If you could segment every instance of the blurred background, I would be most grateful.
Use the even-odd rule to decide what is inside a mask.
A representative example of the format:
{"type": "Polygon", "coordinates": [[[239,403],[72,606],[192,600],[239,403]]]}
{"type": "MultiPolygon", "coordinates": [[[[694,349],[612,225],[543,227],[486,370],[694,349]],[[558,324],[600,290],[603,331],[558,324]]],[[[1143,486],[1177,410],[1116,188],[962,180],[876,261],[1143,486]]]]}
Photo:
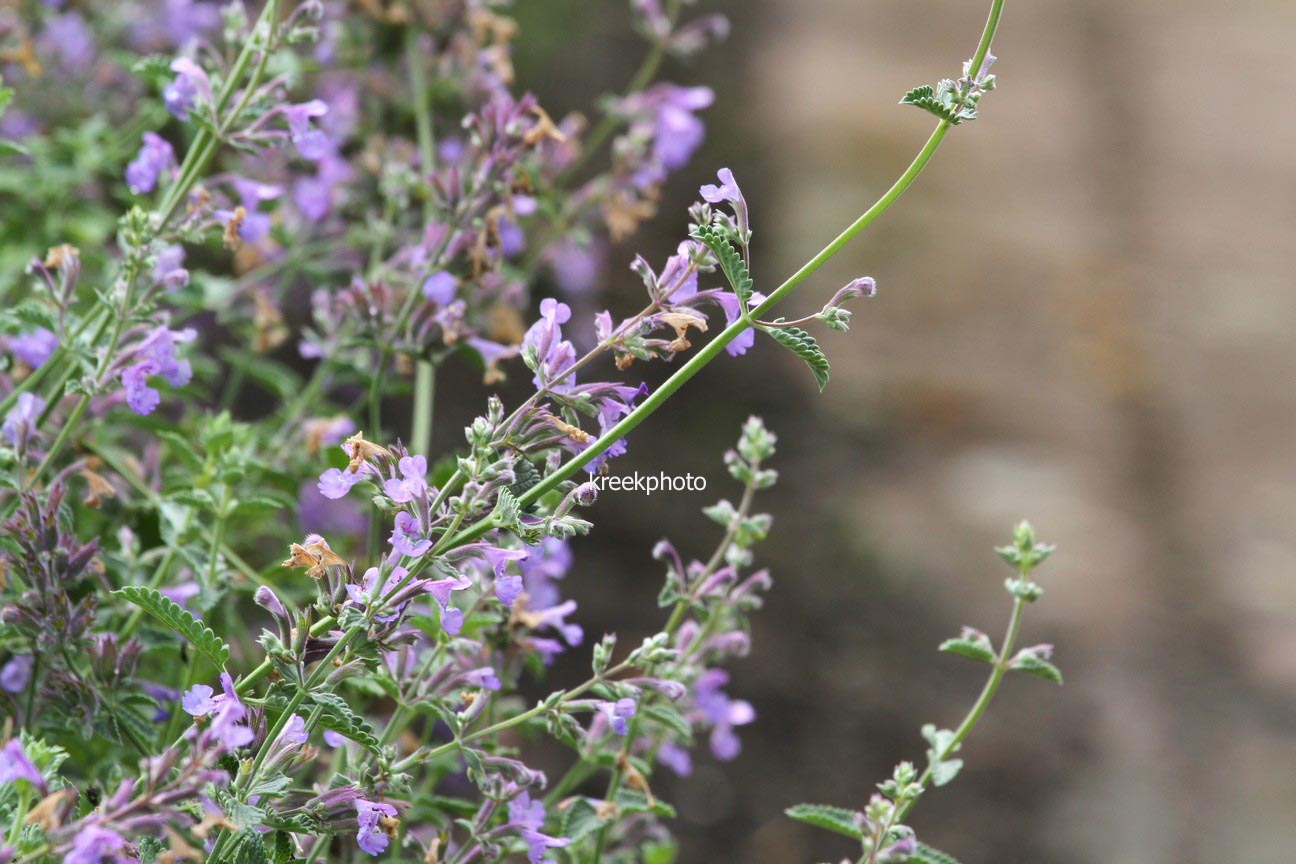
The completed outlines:
{"type": "MultiPolygon", "coordinates": [[[[983,668],[934,649],[966,623],[999,635],[1008,614],[1004,567],[991,551],[1023,516],[1060,549],[1038,574],[1048,593],[1028,614],[1023,643],[1054,642],[1067,686],[1012,678],[963,751],[968,765],[954,784],[928,794],[911,820],[922,838],[969,863],[1290,862],[1296,842],[1296,474],[1296,351],[1291,238],[1296,222],[1296,126],[1270,93],[1288,75],[1296,6],[1267,0],[1077,0],[1065,4],[1009,3],[995,48],[1000,88],[983,102],[982,120],[956,129],[913,189],[867,233],[802,287],[780,314],[808,314],[852,276],[876,276],[880,295],[858,304],[852,332],[821,336],[834,368],[825,396],[796,359],[765,342],[744,358],[722,358],[637,433],[618,472],[703,473],[711,482],[707,493],[604,493],[567,588],[580,602],[586,631],[622,630],[624,642],[657,626],[645,618],[663,574],[649,551],[661,536],[704,558],[717,540],[698,508],[736,492],[720,461],[746,415],[759,412],[780,436],[781,486],[763,502],[776,524],[759,554],[777,580],[731,690],[757,707],[738,761],[720,766],[702,757],[692,778],[657,790],[681,808],[685,862],[839,860],[853,845],[786,820],[783,807],[804,800],[859,806],[899,759],[923,760],[922,723],[956,724],[981,687],[983,668]]],[[[642,291],[625,267],[636,250],[659,266],[684,233],[686,206],[719,165],[732,166],[753,208],[756,288],[775,286],[883,192],[926,139],[932,119],[895,103],[907,88],[956,74],[975,46],[987,4],[965,0],[705,0],[732,18],[734,34],[697,64],[666,67],[664,79],[716,88],[707,142],[688,170],[672,178],[657,219],[610,255],[600,303],[628,314],[642,291]]],[[[522,28],[518,74],[555,116],[625,84],[643,55],[621,2],[553,0],[515,6],[522,28]]],[[[480,399],[447,396],[437,435],[454,435],[480,399]]]]}

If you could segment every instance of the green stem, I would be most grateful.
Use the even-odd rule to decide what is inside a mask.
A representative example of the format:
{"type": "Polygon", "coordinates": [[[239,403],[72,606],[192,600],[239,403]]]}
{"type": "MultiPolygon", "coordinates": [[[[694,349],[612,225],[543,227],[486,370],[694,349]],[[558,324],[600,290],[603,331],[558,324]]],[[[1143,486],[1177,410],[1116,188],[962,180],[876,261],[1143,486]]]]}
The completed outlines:
{"type": "MultiPolygon", "coordinates": [[[[1018,597],[1014,601],[1011,617],[1003,642],[992,671],[976,701],[956,730],[952,739],[944,751],[936,755],[935,763],[943,761],[953,753],[976,726],[991,702],[1007,670],[1007,663],[1018,636],[1026,602],[1018,597]]],[[[915,797],[897,810],[894,822],[901,823],[919,799],[915,797]]],[[[925,790],[934,772],[933,764],[929,764],[916,782],[925,790]]]]}
{"type": "Polygon", "coordinates": [[[430,360],[418,360],[416,368],[411,447],[412,453],[425,455],[430,452],[432,433],[432,424],[434,408],[436,367],[430,360]]]}
{"type": "MultiPolygon", "coordinates": [[[[552,490],[637,427],[722,351],[732,341],[752,326],[751,319],[760,318],[880,216],[908,190],[929,162],[952,125],[942,119],[907,169],[879,199],[818,253],[788,278],[761,303],[750,311],[749,318],[738,318],[691,358],[629,414],[579,454],[572,458],[519,498],[519,505],[525,508],[552,490]]],[[[983,61],[997,27],[1004,0],[993,0],[990,14],[974,59],[975,64],[983,61]]],[[[455,547],[479,538],[493,527],[489,519],[483,519],[459,533],[449,545],[455,547]]]]}

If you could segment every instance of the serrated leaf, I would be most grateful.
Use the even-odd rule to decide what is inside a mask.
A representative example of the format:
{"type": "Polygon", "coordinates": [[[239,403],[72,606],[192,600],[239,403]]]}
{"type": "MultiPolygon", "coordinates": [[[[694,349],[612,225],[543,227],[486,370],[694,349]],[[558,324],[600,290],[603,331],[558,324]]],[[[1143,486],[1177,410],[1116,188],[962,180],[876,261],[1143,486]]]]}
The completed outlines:
{"type": "Polygon", "coordinates": [[[667,705],[652,705],[643,712],[648,718],[671,730],[681,739],[688,741],[692,740],[693,731],[692,724],[685,718],[683,714],[671,706],[667,705]]]}
{"type": "Polygon", "coordinates": [[[708,247],[715,256],[722,272],[741,301],[744,310],[749,305],[753,290],[753,282],[743,257],[727,238],[712,225],[694,226],[692,236],[708,247]]]}
{"type": "Polygon", "coordinates": [[[951,653],[992,664],[996,661],[995,653],[983,643],[975,639],[967,638],[952,638],[940,644],[939,651],[951,653]]]}
{"type": "Polygon", "coordinates": [[[900,104],[917,107],[953,125],[957,125],[965,121],[976,120],[979,93],[961,93],[957,83],[949,79],[944,79],[935,87],[925,85],[911,89],[900,99],[900,104]]]}
{"type": "Polygon", "coordinates": [[[814,337],[799,327],[762,327],[761,329],[806,362],[810,368],[822,393],[828,382],[830,369],[828,360],[814,337]]]}
{"type": "Polygon", "coordinates": [[[795,820],[844,835],[858,840],[863,838],[864,814],[849,809],[830,805],[808,804],[803,803],[786,809],[785,814],[795,820]]]}
{"type": "Polygon", "coordinates": [[[262,835],[250,827],[241,831],[237,839],[237,851],[234,859],[236,864],[270,864],[262,835]]]}
{"type": "Polygon", "coordinates": [[[1030,655],[1019,655],[1008,667],[1010,671],[1018,671],[1046,679],[1058,685],[1063,685],[1063,677],[1060,669],[1049,661],[1030,655]]]}
{"type": "Polygon", "coordinates": [[[322,692],[311,694],[310,698],[324,709],[318,721],[321,727],[334,731],[358,743],[377,754],[380,752],[379,742],[370,723],[354,712],[346,702],[338,694],[322,692]]]}
{"type": "Polygon", "coordinates": [[[275,832],[274,839],[273,864],[288,864],[295,859],[294,850],[294,846],[290,834],[285,831],[280,830],[275,832]]]}
{"type": "Polygon", "coordinates": [[[923,843],[919,842],[915,853],[907,859],[908,864],[960,864],[957,860],[949,855],[923,843]]]}
{"type": "Polygon", "coordinates": [[[204,655],[219,669],[223,669],[229,655],[229,648],[212,630],[187,611],[154,589],[144,586],[127,586],[112,592],[133,603],[192,644],[194,648],[204,655]]]}
{"type": "Polygon", "coordinates": [[[561,835],[577,842],[595,833],[606,823],[605,819],[600,819],[594,806],[585,798],[578,798],[569,805],[563,815],[561,826],[561,835]]]}

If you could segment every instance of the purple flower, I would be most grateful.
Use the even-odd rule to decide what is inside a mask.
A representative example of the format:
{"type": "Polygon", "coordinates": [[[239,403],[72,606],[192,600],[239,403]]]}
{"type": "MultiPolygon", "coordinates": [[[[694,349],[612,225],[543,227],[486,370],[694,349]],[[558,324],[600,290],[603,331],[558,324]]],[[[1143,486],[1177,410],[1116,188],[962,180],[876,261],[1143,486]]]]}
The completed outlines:
{"type": "Polygon", "coordinates": [[[319,476],[318,487],[321,494],[330,499],[339,499],[345,496],[353,487],[364,479],[364,472],[360,471],[353,472],[348,469],[329,468],[319,476]]]}
{"type": "Polygon", "coordinates": [[[121,374],[121,381],[129,405],[137,414],[146,415],[154,411],[160,402],[160,393],[148,385],[148,379],[155,375],[162,377],[173,387],[184,387],[192,378],[192,370],[188,360],[176,357],[176,344],[188,342],[196,338],[196,331],[190,328],[180,331],[172,331],[165,327],[157,327],[133,352],[141,359],[124,369],[121,374]]]}
{"type": "Polygon", "coordinates": [[[305,720],[299,715],[293,714],[276,740],[286,747],[298,747],[307,742],[308,736],[305,729],[305,720]]]}
{"type": "Polygon", "coordinates": [[[175,165],[175,155],[171,144],[153,132],[145,132],[142,137],[143,143],[135,158],[126,166],[125,179],[132,193],[143,194],[153,191],[160,176],[165,172],[171,171],[175,165]]]}
{"type": "Polygon", "coordinates": [[[628,731],[628,722],[636,713],[636,699],[625,697],[614,702],[601,700],[597,702],[597,710],[602,713],[617,735],[625,736],[628,731]]]}
{"type": "Polygon", "coordinates": [[[555,838],[541,832],[545,819],[545,809],[542,801],[532,801],[528,793],[524,792],[508,803],[509,822],[528,845],[527,859],[530,864],[540,864],[548,848],[563,848],[571,842],[569,838],[555,838]]]}
{"type": "Polygon", "coordinates": [[[394,527],[390,540],[392,547],[398,554],[411,558],[418,558],[425,554],[432,546],[432,541],[421,536],[421,531],[417,519],[407,511],[401,511],[396,515],[394,527]]]}
{"type": "Polygon", "coordinates": [[[25,689],[30,679],[34,661],[32,655],[14,655],[0,670],[0,688],[11,693],[18,693],[25,689]]]}
{"type": "Polygon", "coordinates": [[[113,830],[97,825],[88,825],[77,833],[68,852],[63,859],[63,864],[102,864],[106,861],[112,864],[128,864],[136,859],[121,853],[125,846],[125,840],[113,830]]]}
{"type": "Polygon", "coordinates": [[[355,806],[358,820],[357,843],[360,849],[368,854],[377,856],[387,849],[389,837],[382,823],[384,818],[391,819],[397,815],[396,809],[390,804],[372,802],[362,799],[355,801],[355,806]]]}
{"type": "Polygon", "coordinates": [[[493,667],[487,666],[465,672],[463,677],[465,681],[473,686],[494,691],[500,690],[502,686],[501,681],[497,676],[493,667]]]}
{"type": "Polygon", "coordinates": [[[21,780],[27,781],[38,789],[43,791],[46,787],[44,779],[26,754],[21,742],[17,739],[12,739],[0,749],[0,783],[6,783],[21,780]]]}
{"type": "Polygon", "coordinates": [[[46,362],[58,346],[57,336],[50,330],[43,328],[12,336],[7,339],[9,349],[14,356],[31,369],[36,369],[46,362]]]}
{"type": "Polygon", "coordinates": [[[738,186],[731,170],[727,168],[721,168],[718,172],[719,185],[707,184],[700,187],[699,192],[702,198],[709,203],[716,204],[726,202],[732,205],[735,215],[738,232],[744,243],[749,227],[748,207],[744,197],[738,186]]]}
{"type": "Polygon", "coordinates": [[[335,190],[339,184],[350,178],[352,171],[349,163],[330,152],[316,162],[316,170],[314,176],[304,176],[297,178],[294,182],[292,194],[294,203],[300,213],[310,222],[317,222],[326,216],[333,205],[335,190]]]}
{"type": "MultiPolygon", "coordinates": [[[[721,306],[728,324],[734,323],[741,316],[740,300],[734,292],[720,291],[713,295],[716,302],[721,306]]],[[[755,344],[755,330],[750,328],[741,333],[725,346],[726,353],[732,356],[741,356],[755,344]]],[[[753,294],[752,300],[754,305],[764,299],[758,294],[753,294]]]]}
{"type": "Polygon", "coordinates": [[[416,499],[424,499],[427,494],[427,485],[425,479],[427,468],[426,459],[421,455],[402,457],[398,463],[401,479],[389,479],[384,481],[383,488],[388,497],[398,503],[407,503],[416,499]]]}
{"type": "Polygon", "coordinates": [[[705,126],[693,113],[711,106],[714,100],[714,92],[708,87],[684,88],[669,84],[659,84],[661,98],[656,107],[653,149],[655,157],[664,168],[669,171],[684,167],[705,136],[705,126]]]}
{"type": "Polygon", "coordinates": [[[606,251],[603,246],[593,243],[582,245],[569,241],[564,241],[551,247],[546,256],[558,287],[562,293],[571,297],[591,294],[603,273],[606,251]]]}
{"type": "Polygon", "coordinates": [[[330,747],[336,748],[344,745],[346,740],[344,736],[332,730],[325,730],[322,735],[325,744],[330,747]]]}
{"type": "Polygon", "coordinates": [[[179,57],[171,63],[170,70],[176,74],[176,78],[163,89],[164,104],[169,113],[181,121],[187,120],[188,111],[195,106],[200,98],[208,105],[213,103],[210,81],[205,71],[190,59],[186,57],[179,57]]]}
{"type": "Polygon", "coordinates": [[[496,579],[502,578],[508,563],[512,561],[523,561],[527,555],[526,551],[518,549],[507,549],[482,542],[461,547],[452,553],[456,559],[468,558],[471,562],[484,561],[492,571],[496,579]]]}
{"type": "Polygon", "coordinates": [[[194,717],[205,717],[215,709],[214,692],[212,687],[202,684],[197,684],[183,693],[181,704],[184,711],[194,717]]]}
{"type": "Polygon", "coordinates": [[[185,255],[184,248],[177,244],[164,247],[157,255],[152,272],[153,281],[169,289],[180,287],[188,283],[189,276],[188,272],[183,266],[185,255]]]}
{"type": "Polygon", "coordinates": [[[246,708],[237,697],[231,676],[223,671],[220,677],[223,693],[215,695],[211,686],[199,684],[184,692],[181,702],[182,709],[196,719],[207,718],[210,733],[217,743],[229,750],[237,749],[251,742],[255,736],[251,728],[243,723],[246,716],[246,708]]]}
{"type": "Polygon", "coordinates": [[[561,599],[554,581],[564,578],[572,563],[573,558],[570,546],[566,540],[549,537],[536,546],[526,547],[527,556],[517,564],[523,576],[525,588],[530,603],[537,608],[544,608],[556,605],[561,599]]]}
{"type": "Polygon", "coordinates": [[[687,749],[670,742],[666,742],[661,745],[657,752],[657,761],[669,768],[672,772],[681,777],[688,777],[692,771],[692,757],[687,749]]]}
{"type": "Polygon", "coordinates": [[[442,628],[449,634],[454,635],[460,631],[463,623],[463,611],[450,605],[451,593],[472,587],[473,581],[465,576],[454,576],[445,579],[427,582],[422,589],[433,597],[439,608],[442,628]]]}
{"type": "Polygon", "coordinates": [[[533,629],[540,629],[546,627],[552,628],[558,631],[569,645],[576,646],[583,641],[583,630],[578,624],[570,624],[565,621],[566,617],[575,611],[577,605],[575,601],[569,600],[556,606],[528,613],[528,623],[534,622],[533,629]]]}
{"type": "Polygon", "coordinates": [[[499,367],[502,362],[517,356],[519,349],[517,345],[508,345],[502,344],[478,337],[469,337],[466,341],[469,346],[479,354],[485,367],[484,381],[487,385],[496,383],[504,379],[504,374],[499,367]]]}
{"type": "Polygon", "coordinates": [[[58,55],[61,69],[72,72],[81,72],[93,64],[95,53],[94,36],[83,18],[74,11],[51,18],[39,40],[42,53],[58,55]]]}
{"type": "Polygon", "coordinates": [[[730,699],[721,689],[728,683],[729,674],[722,669],[708,669],[701,674],[694,685],[695,704],[703,720],[711,724],[710,747],[715,757],[722,761],[731,761],[741,752],[741,743],[732,727],[748,724],[755,720],[755,711],[747,701],[730,699]]]}
{"type": "Polygon", "coordinates": [[[27,391],[19,394],[18,398],[6,415],[2,425],[0,425],[0,432],[13,445],[17,444],[20,433],[28,435],[35,430],[37,421],[46,408],[46,402],[40,397],[27,391]]]}
{"type": "Polygon", "coordinates": [[[306,481],[299,487],[297,513],[299,526],[303,534],[344,534],[355,530],[362,522],[361,512],[354,502],[343,499],[351,487],[342,479],[341,495],[322,497],[318,490],[325,485],[322,477],[318,484],[313,485],[306,481]]]}
{"type": "Polygon", "coordinates": [[[525,362],[535,373],[534,382],[537,387],[548,385],[558,389],[572,386],[575,382],[575,375],[569,375],[563,381],[563,373],[576,362],[575,350],[570,342],[562,339],[561,326],[571,319],[571,310],[568,305],[547,297],[540,304],[541,318],[530,327],[524,337],[522,351],[525,362]]]}
{"type": "Polygon", "coordinates": [[[423,296],[441,306],[447,305],[454,300],[457,287],[457,281],[453,275],[443,269],[432,274],[422,283],[421,290],[423,296]]]}
{"type": "Polygon", "coordinates": [[[523,592],[523,577],[515,575],[506,575],[496,580],[495,587],[496,596],[505,608],[511,608],[523,592]]]}
{"type": "Polygon", "coordinates": [[[308,102],[287,106],[283,111],[289,128],[292,141],[303,158],[313,161],[322,159],[331,154],[333,147],[327,136],[322,130],[312,127],[311,120],[325,115],[328,111],[328,107],[323,101],[316,99],[308,102]]]}
{"type": "MultiPolygon", "coordinates": [[[[262,202],[277,199],[282,193],[281,187],[271,184],[260,183],[239,177],[232,179],[232,184],[243,208],[243,216],[236,229],[238,238],[243,242],[256,243],[268,235],[272,225],[272,218],[270,214],[261,212],[259,208],[262,202]]],[[[220,222],[229,223],[235,216],[235,211],[226,209],[217,209],[212,213],[220,222]]]]}

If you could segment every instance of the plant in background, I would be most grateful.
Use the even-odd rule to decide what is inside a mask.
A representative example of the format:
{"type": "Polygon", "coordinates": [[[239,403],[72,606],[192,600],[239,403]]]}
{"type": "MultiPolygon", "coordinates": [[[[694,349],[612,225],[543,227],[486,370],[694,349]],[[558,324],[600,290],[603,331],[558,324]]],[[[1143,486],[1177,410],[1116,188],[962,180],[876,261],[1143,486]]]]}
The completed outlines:
{"type": "MultiPolygon", "coordinates": [[[[964,76],[904,96],[940,120],[921,153],[884,196],[788,280],[763,294],[750,272],[751,213],[731,170],[701,188],[684,236],[659,268],[636,255],[645,306],[627,319],[583,315],[610,252],[656,212],[661,185],[687,164],[704,135],[711,90],[656,80],[665,56],[691,57],[727,33],[727,22],[678,0],[635,0],[630,9],[650,47],[640,69],[592,128],[577,114],[555,119],[513,80],[514,22],[491,0],[350,4],[267,0],[252,18],[242,5],[169,0],[4,13],[3,153],[5,308],[0,314],[0,518],[0,704],[6,716],[0,765],[0,863],[348,860],[671,862],[670,806],[652,792],[656,769],[687,775],[702,741],[715,760],[735,759],[757,708],[730,693],[725,665],[749,650],[748,619],[771,584],[751,553],[772,527],[753,499],[774,485],[775,436],[752,417],[725,462],[742,495],[704,510],[721,532],[714,552],[694,560],[663,540],[652,552],[665,568],[661,629],[634,647],[609,634],[592,644],[589,677],[557,690],[545,685],[549,665],[587,644],[566,574],[599,484],[577,481],[626,451],[629,433],[721,352],[743,355],[763,333],[804,360],[823,389],[830,364],[807,326],[849,327],[848,301],[875,293],[873,279],[854,279],[808,319],[768,318],[775,305],[891,205],[914,181],[951,127],[976,118],[1003,0],[997,0],[964,76]],[[469,357],[488,387],[526,367],[533,389],[512,408],[493,395],[456,445],[431,441],[438,376],[453,355],[469,357]],[[568,767],[555,779],[531,766],[541,737],[566,750],[568,767]],[[633,379],[641,363],[680,361],[655,391],[633,379]],[[408,437],[383,416],[397,399],[413,404],[408,437]]],[[[902,765],[863,811],[802,805],[791,814],[859,839],[864,861],[943,861],[902,823],[924,789],[953,779],[957,751],[1008,670],[1059,678],[1043,645],[1011,654],[1025,604],[1040,594],[1028,575],[1047,553],[1025,524],[1003,554],[1015,567],[1013,621],[1001,647],[972,629],[942,647],[993,665],[983,696],[957,730],[928,729],[928,769],[902,765]]]]}

